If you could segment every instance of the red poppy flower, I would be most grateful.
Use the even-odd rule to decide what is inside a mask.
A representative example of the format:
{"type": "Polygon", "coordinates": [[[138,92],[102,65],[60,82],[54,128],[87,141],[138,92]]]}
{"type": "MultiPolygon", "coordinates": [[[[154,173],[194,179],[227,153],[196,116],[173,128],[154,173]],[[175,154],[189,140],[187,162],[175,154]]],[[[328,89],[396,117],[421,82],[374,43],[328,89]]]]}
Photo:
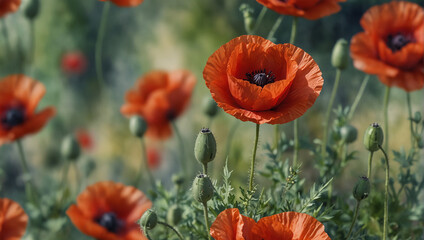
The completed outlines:
{"type": "Polygon", "coordinates": [[[147,151],[147,157],[148,167],[152,169],[154,169],[158,168],[161,162],[161,158],[160,154],[156,149],[152,148],[148,148],[147,151]]]}
{"type": "Polygon", "coordinates": [[[211,227],[210,232],[211,236],[216,240],[273,240],[277,239],[288,240],[331,240],[328,235],[324,230],[324,225],[308,214],[293,212],[286,212],[262,218],[256,223],[253,219],[244,216],[240,214],[238,209],[234,208],[232,209],[227,209],[219,214],[211,227]]]}
{"type": "Polygon", "coordinates": [[[52,106],[47,108],[38,113],[34,113],[39,102],[45,93],[45,88],[43,84],[24,75],[17,74],[8,76],[0,80],[0,145],[23,137],[26,135],[34,133],[40,130],[55,113],[55,110],[52,106]]]}
{"type": "Polygon", "coordinates": [[[82,52],[76,51],[74,52],[68,52],[63,55],[61,65],[63,71],[68,74],[81,74],[86,71],[87,65],[87,60],[85,56],[82,52]]]}
{"type": "Polygon", "coordinates": [[[210,56],[204,69],[203,74],[207,86],[210,90],[213,98],[224,111],[243,121],[249,121],[260,124],[266,123],[279,124],[289,122],[303,115],[313,104],[321,91],[323,83],[322,73],[312,57],[301,49],[291,44],[275,44],[270,41],[258,36],[245,35],[234,39],[222,46],[210,56]]]}
{"type": "Polygon", "coordinates": [[[0,3],[0,18],[9,13],[11,13],[17,11],[21,3],[21,0],[1,0],[0,3]]]}
{"type": "Polygon", "coordinates": [[[5,198],[0,198],[0,240],[20,240],[25,233],[26,228],[28,220],[28,216],[27,215],[19,204],[9,199],[5,198]]]}
{"type": "Polygon", "coordinates": [[[82,232],[99,240],[134,240],[147,239],[142,233],[139,226],[136,222],[147,209],[151,208],[152,204],[150,200],[139,190],[131,186],[126,186],[122,184],[107,181],[97,183],[86,188],[77,198],[77,204],[71,205],[67,213],[73,224],[82,232]]]}
{"type": "Polygon", "coordinates": [[[139,114],[148,122],[147,136],[164,139],[171,135],[171,129],[170,122],[177,118],[185,109],[189,102],[196,80],[193,74],[185,70],[178,70],[169,72],[163,71],[153,71],[146,74],[137,81],[134,88],[129,90],[125,95],[126,102],[121,108],[121,113],[127,116],[139,114]]]}
{"type": "Polygon", "coordinates": [[[91,135],[87,130],[83,129],[79,129],[76,133],[76,137],[79,144],[82,148],[86,150],[90,150],[93,148],[94,144],[94,143],[93,139],[91,135]]]}
{"type": "Polygon", "coordinates": [[[341,8],[339,5],[339,2],[343,2],[347,0],[256,0],[261,4],[274,11],[280,14],[302,17],[311,20],[315,20],[339,12],[341,8]]]}
{"type": "Polygon", "coordinates": [[[394,1],[389,3],[370,8],[363,16],[360,22],[365,31],[357,34],[352,38],[350,47],[351,55],[354,61],[354,66],[360,70],[370,74],[377,74],[381,82],[388,86],[396,86],[408,91],[418,90],[424,87],[424,9],[414,3],[399,1],[394,1]]]}
{"type": "Polygon", "coordinates": [[[117,5],[117,6],[124,7],[133,7],[138,5],[142,3],[144,1],[142,0],[99,0],[102,1],[110,1],[117,5]]]}

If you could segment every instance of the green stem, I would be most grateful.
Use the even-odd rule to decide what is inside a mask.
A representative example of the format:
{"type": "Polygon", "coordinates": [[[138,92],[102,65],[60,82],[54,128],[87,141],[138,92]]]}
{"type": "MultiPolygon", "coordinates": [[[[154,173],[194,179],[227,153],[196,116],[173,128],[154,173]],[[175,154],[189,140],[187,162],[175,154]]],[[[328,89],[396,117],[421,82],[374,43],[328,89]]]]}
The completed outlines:
{"type": "Polygon", "coordinates": [[[207,168],[208,170],[207,166],[207,162],[206,164],[202,164],[203,170],[203,174],[207,175],[207,168]]]}
{"type": "Polygon", "coordinates": [[[388,191],[389,183],[389,161],[388,157],[386,153],[383,148],[379,145],[380,150],[383,152],[385,159],[386,168],[385,181],[385,193],[384,212],[384,217],[383,236],[383,240],[385,240],[387,239],[388,227],[388,207],[389,189],[388,191]]]}
{"type": "Polygon", "coordinates": [[[28,200],[37,207],[39,208],[39,205],[37,197],[37,191],[33,182],[31,178],[31,174],[29,170],[25,155],[23,149],[22,143],[20,139],[16,141],[17,144],[21,162],[23,168],[24,174],[26,176],[24,180],[25,182],[25,189],[28,200]]]}
{"type": "Polygon", "coordinates": [[[326,150],[328,134],[328,129],[331,113],[336,95],[337,95],[337,91],[339,84],[341,75],[341,71],[338,67],[336,71],[335,82],[332,91],[328,106],[326,112],[324,122],[324,129],[322,145],[321,150],[321,155],[323,159],[326,157],[326,150]]]}
{"type": "Polygon", "coordinates": [[[253,30],[252,34],[255,34],[259,27],[262,22],[263,19],[267,11],[267,7],[264,6],[261,11],[257,18],[254,30],[253,30]]]}
{"type": "Polygon", "coordinates": [[[2,30],[5,40],[6,47],[5,45],[6,50],[7,51],[5,51],[7,55],[5,55],[10,57],[13,63],[13,57],[11,53],[12,51],[11,45],[10,43],[8,31],[5,18],[4,18],[2,19],[1,20],[1,27],[3,31],[2,30]]]}
{"type": "Polygon", "coordinates": [[[153,176],[151,172],[148,164],[148,160],[146,146],[144,138],[141,138],[141,143],[143,159],[142,164],[140,164],[140,169],[139,173],[137,177],[137,181],[136,183],[137,185],[140,184],[141,174],[143,171],[143,167],[144,169],[144,170],[147,174],[153,190],[156,190],[155,181],[153,176]]]}
{"type": "Polygon", "coordinates": [[[297,119],[295,120],[294,121],[294,148],[293,163],[293,167],[297,167],[298,157],[299,150],[300,148],[298,132],[298,119],[297,119]]]}
{"type": "Polygon", "coordinates": [[[152,239],[149,233],[148,232],[147,228],[145,226],[143,229],[143,233],[144,233],[148,240],[152,240],[152,239]]]}
{"type": "Polygon", "coordinates": [[[65,159],[65,162],[62,175],[62,180],[61,185],[60,185],[62,189],[65,187],[66,183],[69,170],[69,160],[67,159],[65,159]]]}
{"type": "Polygon", "coordinates": [[[73,163],[75,171],[75,175],[77,180],[77,188],[76,186],[77,193],[81,192],[83,186],[82,185],[83,180],[82,178],[82,174],[81,174],[77,164],[77,161],[74,161],[73,163]]]}
{"type": "Polygon", "coordinates": [[[383,148],[388,149],[389,149],[389,132],[388,113],[388,108],[390,93],[391,87],[387,86],[386,87],[384,98],[384,103],[383,108],[384,118],[385,124],[384,122],[385,147],[383,148]]]}
{"type": "Polygon", "coordinates": [[[274,149],[276,149],[277,150],[277,154],[278,156],[278,148],[280,135],[279,130],[279,124],[275,124],[274,133],[274,149]]]}
{"type": "Polygon", "coordinates": [[[184,145],[183,139],[179,130],[175,122],[176,121],[172,121],[172,125],[174,129],[176,135],[178,139],[179,145],[180,158],[179,160],[181,169],[182,169],[184,173],[187,173],[187,170],[184,163],[185,158],[185,154],[184,145]]]}
{"type": "Polygon", "coordinates": [[[256,124],[256,133],[255,140],[252,157],[250,173],[249,187],[249,191],[253,191],[253,190],[254,172],[256,156],[257,147],[258,143],[259,134],[260,124],[256,124]]]}
{"type": "Polygon", "coordinates": [[[36,43],[35,36],[35,25],[33,20],[31,20],[30,23],[30,27],[31,43],[29,55],[28,64],[32,64],[34,62],[35,54],[35,41],[36,43]]]}
{"type": "Polygon", "coordinates": [[[357,201],[357,203],[355,209],[354,216],[351,224],[350,229],[349,231],[346,239],[349,240],[351,234],[355,223],[357,218],[360,206],[360,201],[357,201]]]}
{"type": "Polygon", "coordinates": [[[369,179],[371,178],[372,170],[372,164],[373,152],[371,151],[369,152],[368,163],[368,167],[367,178],[369,179]]]}
{"type": "Polygon", "coordinates": [[[271,40],[274,36],[284,17],[284,15],[280,15],[274,24],[269,33],[267,37],[268,40],[271,40]]]}
{"type": "Polygon", "coordinates": [[[411,147],[414,148],[415,148],[415,136],[414,132],[415,132],[413,128],[412,111],[411,104],[410,93],[408,92],[406,93],[407,99],[407,103],[408,111],[410,122],[411,139],[411,147]]]}
{"type": "Polygon", "coordinates": [[[353,116],[358,105],[362,97],[366,87],[370,78],[370,75],[365,75],[365,76],[360,87],[360,88],[354,101],[348,115],[347,120],[350,120],[353,116]]]}
{"type": "Polygon", "coordinates": [[[208,239],[212,239],[211,238],[209,231],[209,222],[208,215],[207,202],[204,202],[203,205],[204,214],[205,222],[206,230],[208,237],[208,239]]]}
{"type": "Polygon", "coordinates": [[[184,238],[182,236],[175,228],[168,224],[164,222],[160,221],[159,221],[156,223],[163,225],[168,228],[175,232],[176,234],[179,238],[179,239],[184,240],[184,238]]]}
{"type": "Polygon", "coordinates": [[[290,44],[294,44],[296,37],[297,28],[297,24],[298,18],[297,17],[293,17],[292,26],[291,31],[290,44]]]}
{"type": "Polygon", "coordinates": [[[98,84],[102,89],[104,86],[104,82],[102,64],[102,55],[103,41],[106,29],[107,19],[110,7],[110,1],[106,1],[105,5],[104,3],[101,19],[100,25],[99,29],[95,46],[95,61],[98,84]]]}

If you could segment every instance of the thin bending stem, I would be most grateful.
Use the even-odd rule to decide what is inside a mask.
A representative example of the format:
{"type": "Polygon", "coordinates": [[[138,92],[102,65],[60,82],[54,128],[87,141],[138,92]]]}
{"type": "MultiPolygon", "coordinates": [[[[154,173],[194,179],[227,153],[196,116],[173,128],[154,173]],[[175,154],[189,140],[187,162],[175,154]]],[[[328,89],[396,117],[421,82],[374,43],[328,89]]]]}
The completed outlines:
{"type": "Polygon", "coordinates": [[[30,25],[31,43],[31,48],[29,54],[29,58],[28,63],[31,64],[34,62],[35,54],[35,46],[36,42],[35,37],[35,25],[34,20],[32,20],[30,21],[30,25]]]}
{"type": "Polygon", "coordinates": [[[280,15],[274,24],[269,33],[267,37],[268,40],[271,40],[274,36],[284,17],[284,15],[280,15]]]}
{"type": "Polygon", "coordinates": [[[370,75],[366,74],[364,78],[361,85],[356,97],[352,105],[351,110],[350,110],[347,118],[348,120],[352,119],[352,118],[359,103],[362,97],[366,87],[370,78],[370,75]]]}
{"type": "Polygon", "coordinates": [[[6,24],[6,20],[3,18],[1,21],[1,25],[3,33],[5,39],[6,47],[6,52],[8,56],[11,56],[11,47],[9,37],[8,30],[6,24]]]}
{"type": "Polygon", "coordinates": [[[179,130],[175,122],[176,121],[172,121],[172,125],[176,134],[177,138],[178,138],[179,146],[180,157],[179,162],[180,160],[180,166],[184,173],[188,172],[187,171],[187,168],[186,170],[184,162],[185,158],[185,154],[184,145],[183,139],[179,130]]]}
{"type": "Polygon", "coordinates": [[[371,178],[372,170],[372,164],[373,152],[371,151],[369,152],[368,161],[368,167],[367,178],[369,179],[371,178]]]}
{"type": "Polygon", "coordinates": [[[205,222],[206,230],[208,237],[208,239],[212,239],[211,238],[209,231],[209,222],[208,215],[207,202],[204,202],[203,205],[204,214],[205,222]]]}
{"type": "Polygon", "coordinates": [[[101,19],[100,25],[99,29],[95,46],[95,59],[97,78],[99,86],[102,88],[104,87],[104,81],[102,63],[102,55],[103,41],[106,29],[108,13],[109,13],[110,5],[110,1],[106,1],[104,4],[101,19]]]}
{"type": "Polygon", "coordinates": [[[355,223],[357,218],[360,206],[360,201],[357,201],[356,205],[353,219],[351,224],[350,229],[349,231],[346,239],[349,240],[351,234],[355,223]]]}
{"type": "Polygon", "coordinates": [[[182,236],[175,228],[168,224],[164,222],[160,221],[159,221],[156,223],[163,225],[168,228],[175,232],[176,234],[179,238],[179,239],[184,240],[184,238],[182,236]]]}
{"type": "Polygon", "coordinates": [[[264,17],[267,11],[267,7],[264,6],[261,11],[256,21],[255,27],[252,33],[253,34],[255,34],[261,24],[264,17]]]}
{"type": "Polygon", "coordinates": [[[250,173],[249,187],[249,191],[253,191],[253,190],[254,172],[256,156],[258,141],[259,136],[260,124],[256,124],[256,133],[255,140],[252,157],[250,173]]]}
{"type": "Polygon", "coordinates": [[[389,131],[388,112],[388,108],[390,93],[391,87],[387,86],[385,91],[383,107],[384,115],[384,121],[385,121],[384,125],[384,129],[385,147],[383,148],[388,149],[389,149],[389,131]]]}
{"type": "Polygon", "coordinates": [[[406,93],[407,99],[407,104],[409,117],[410,123],[411,139],[411,147],[414,148],[415,146],[415,139],[413,126],[412,113],[411,102],[410,93],[408,92],[406,93]]]}
{"type": "Polygon", "coordinates": [[[146,147],[145,140],[144,138],[141,138],[141,143],[143,158],[142,164],[140,166],[140,170],[138,175],[136,185],[140,184],[141,173],[143,172],[143,168],[146,169],[144,170],[147,174],[153,190],[156,190],[155,181],[153,176],[151,172],[148,164],[148,160],[146,147]]]}
{"type": "Polygon", "coordinates": [[[293,17],[292,27],[291,31],[290,44],[294,44],[296,37],[297,28],[297,24],[298,18],[297,17],[293,17]]]}
{"type": "MultiPolygon", "coordinates": [[[[299,148],[300,148],[299,142],[298,131],[298,119],[295,119],[294,122],[294,151],[293,162],[293,166],[297,166],[299,148]]],[[[294,44],[296,38],[297,26],[297,21],[298,21],[297,17],[293,17],[291,33],[290,40],[290,44],[294,44]]]]}
{"type": "Polygon", "coordinates": [[[328,106],[326,111],[324,123],[324,130],[323,137],[322,146],[321,150],[322,158],[325,158],[326,154],[326,150],[328,134],[328,128],[331,114],[331,110],[332,110],[335,98],[337,94],[337,90],[339,85],[341,75],[341,71],[338,67],[336,71],[335,81],[332,91],[328,106]]]}
{"type": "MultiPolygon", "coordinates": [[[[28,200],[36,206],[39,207],[35,185],[31,179],[25,179],[25,187],[26,193],[28,200]]],[[[26,177],[31,176],[23,149],[22,143],[20,139],[16,141],[17,144],[21,162],[23,169],[24,173],[26,177]]]]}
{"type": "Polygon", "coordinates": [[[390,179],[389,172],[389,160],[387,155],[383,148],[380,145],[379,147],[382,152],[383,152],[385,159],[386,170],[385,179],[385,193],[384,212],[384,217],[383,236],[383,240],[385,240],[387,239],[388,227],[388,207],[389,189],[389,177],[390,179]]]}

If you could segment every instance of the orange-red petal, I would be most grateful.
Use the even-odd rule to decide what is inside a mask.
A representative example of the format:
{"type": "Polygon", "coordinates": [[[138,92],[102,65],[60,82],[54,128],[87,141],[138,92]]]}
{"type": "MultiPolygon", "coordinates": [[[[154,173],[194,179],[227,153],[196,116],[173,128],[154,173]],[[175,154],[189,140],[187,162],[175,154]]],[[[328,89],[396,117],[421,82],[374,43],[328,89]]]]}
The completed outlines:
{"type": "Polygon", "coordinates": [[[424,70],[422,66],[419,66],[409,71],[401,71],[396,75],[392,77],[390,76],[380,75],[378,76],[380,81],[384,84],[388,86],[395,86],[403,89],[409,92],[421,89],[424,87],[424,70]]]}
{"type": "Polygon", "coordinates": [[[10,13],[14,12],[18,10],[21,3],[21,0],[3,0],[1,1],[0,2],[0,18],[9,13],[10,13]]]}
{"type": "Polygon", "coordinates": [[[9,240],[20,240],[23,236],[25,234],[26,228],[28,221],[28,217],[27,215],[19,204],[9,199],[5,198],[0,198],[0,239],[9,240]]]}
{"type": "Polygon", "coordinates": [[[134,7],[142,3],[145,0],[99,0],[102,1],[110,1],[114,3],[116,5],[120,7],[134,7]]]}
{"type": "Polygon", "coordinates": [[[251,231],[253,227],[256,223],[253,219],[244,216],[240,214],[238,208],[234,208],[230,209],[227,209],[219,214],[214,222],[211,226],[210,231],[211,236],[216,240],[253,240],[251,231]]]}

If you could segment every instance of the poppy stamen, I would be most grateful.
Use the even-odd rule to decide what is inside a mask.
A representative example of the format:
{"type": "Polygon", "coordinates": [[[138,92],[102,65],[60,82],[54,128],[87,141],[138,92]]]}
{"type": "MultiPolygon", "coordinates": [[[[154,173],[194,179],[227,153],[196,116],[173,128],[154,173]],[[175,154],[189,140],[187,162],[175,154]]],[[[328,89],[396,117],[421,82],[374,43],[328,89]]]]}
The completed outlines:
{"type": "Polygon", "coordinates": [[[264,70],[260,70],[254,71],[250,73],[246,73],[246,78],[243,80],[249,81],[249,82],[258,86],[263,87],[268,84],[271,83],[275,82],[275,74],[271,71],[270,71],[267,73],[266,69],[262,69],[264,70]]]}
{"type": "Polygon", "coordinates": [[[121,220],[117,217],[115,213],[111,212],[107,212],[100,216],[96,221],[98,224],[105,228],[110,232],[114,233],[118,232],[121,228],[123,224],[122,220],[121,220]]]}
{"type": "Polygon", "coordinates": [[[394,52],[398,51],[404,47],[404,46],[413,41],[413,40],[410,36],[402,34],[403,33],[398,33],[394,35],[389,35],[387,38],[387,46],[394,52]]]}
{"type": "Polygon", "coordinates": [[[19,108],[12,108],[8,110],[1,119],[1,123],[4,128],[6,129],[10,129],[14,127],[22,124],[25,120],[25,113],[23,109],[19,108]]]}

